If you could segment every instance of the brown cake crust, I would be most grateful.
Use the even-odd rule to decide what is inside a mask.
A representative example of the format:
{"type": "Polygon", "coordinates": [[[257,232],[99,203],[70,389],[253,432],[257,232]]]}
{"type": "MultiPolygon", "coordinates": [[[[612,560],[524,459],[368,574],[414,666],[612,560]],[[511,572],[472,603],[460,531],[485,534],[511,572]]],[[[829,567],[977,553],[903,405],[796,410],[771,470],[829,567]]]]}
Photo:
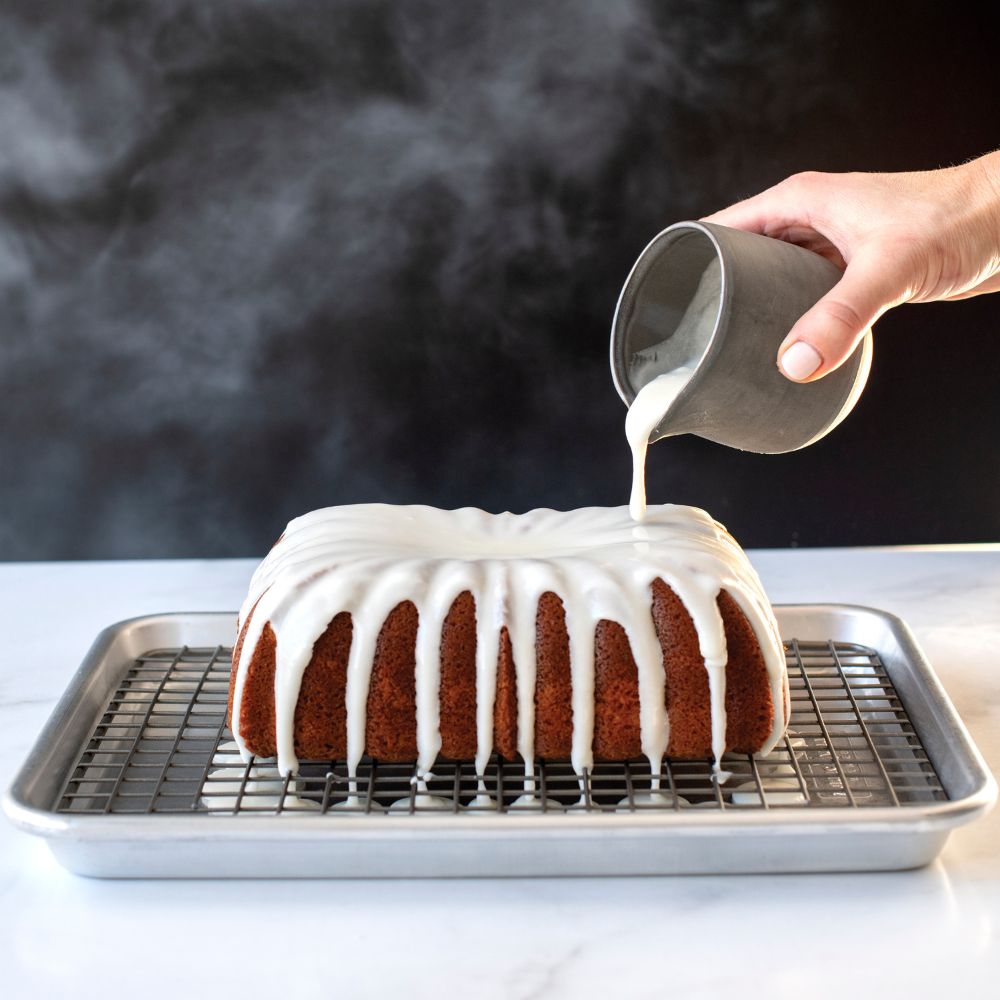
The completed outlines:
{"type": "MultiPolygon", "coordinates": [[[[711,757],[711,719],[708,679],[693,622],[682,601],[662,580],[652,584],[651,614],[662,651],[670,729],[668,755],[675,758],[711,757]]],[[[405,763],[416,759],[415,643],[419,616],[412,601],[398,604],[383,623],[376,645],[367,704],[366,753],[379,760],[405,763]]],[[[295,751],[301,759],[333,759],[346,757],[346,672],[352,636],[351,615],[337,613],[315,645],[312,659],[304,672],[294,723],[295,751]]],[[[594,755],[597,760],[624,760],[641,756],[637,667],[622,625],[604,620],[595,629],[594,755]]],[[[731,596],[723,591],[718,598],[729,654],[726,672],[727,750],[756,752],[770,734],[774,708],[763,654],[747,619],[731,596]]],[[[465,591],[454,602],[441,629],[440,755],[451,760],[474,760],[476,749],[476,605],[471,593],[465,591]]],[[[536,617],[535,751],[539,759],[569,758],[573,727],[569,643],[563,602],[552,592],[539,599],[536,617]]],[[[249,750],[262,757],[276,753],[274,689],[276,637],[268,622],[248,663],[240,715],[241,736],[249,750]]],[[[507,627],[500,632],[494,712],[494,748],[505,759],[517,759],[517,681],[507,627]]],[[[239,656],[256,605],[247,617],[234,650],[233,683],[239,656]]],[[[234,685],[230,683],[230,723],[234,685]]]]}
{"type": "Polygon", "coordinates": [[[541,595],[536,612],[536,680],[534,701],[535,715],[534,743],[536,756],[543,759],[569,758],[572,747],[573,717],[571,698],[571,675],[569,641],[563,602],[556,594],[548,592],[541,595]]]}
{"type": "Polygon", "coordinates": [[[440,717],[441,756],[451,761],[475,759],[477,743],[476,712],[476,607],[472,593],[465,591],[457,597],[444,621],[441,634],[440,717]]]}
{"type": "Polygon", "coordinates": [[[641,756],[641,743],[639,711],[638,669],[624,628],[617,622],[602,619],[595,629],[595,709],[593,747],[595,758],[599,760],[627,760],[641,756]]]}
{"type": "Polygon", "coordinates": [[[247,746],[257,755],[267,757],[276,755],[276,737],[274,684],[276,665],[276,638],[270,623],[266,623],[249,662],[244,683],[244,691],[240,711],[240,732],[254,734],[253,745],[248,742],[247,746]]]}
{"type": "Polygon", "coordinates": [[[507,626],[502,626],[500,636],[497,673],[497,684],[494,707],[494,747],[501,756],[508,759],[514,759],[517,755],[517,683],[510,638],[507,626]]]}
{"type": "Polygon", "coordinates": [[[752,753],[762,746],[770,734],[773,721],[773,707],[768,674],[763,655],[756,637],[745,615],[730,595],[724,591],[718,597],[718,605],[723,619],[728,655],[726,675],[727,748],[733,752],[752,753]]]}
{"type": "Polygon", "coordinates": [[[300,757],[318,759],[344,758],[347,753],[346,683],[348,659],[353,630],[350,613],[342,612],[335,616],[314,646],[312,659],[304,672],[294,718],[295,752],[300,757]]]}
{"type": "Polygon", "coordinates": [[[418,619],[416,607],[410,600],[396,606],[384,622],[377,641],[370,681],[366,715],[366,751],[374,758],[387,761],[414,760],[417,754],[416,721],[415,645],[418,619]]]}
{"type": "Polygon", "coordinates": [[[653,587],[652,615],[661,647],[666,678],[666,704],[670,726],[667,754],[671,757],[697,757],[710,755],[711,749],[711,719],[708,677],[700,651],[695,625],[679,597],[662,580],[654,580],[653,587]]]}

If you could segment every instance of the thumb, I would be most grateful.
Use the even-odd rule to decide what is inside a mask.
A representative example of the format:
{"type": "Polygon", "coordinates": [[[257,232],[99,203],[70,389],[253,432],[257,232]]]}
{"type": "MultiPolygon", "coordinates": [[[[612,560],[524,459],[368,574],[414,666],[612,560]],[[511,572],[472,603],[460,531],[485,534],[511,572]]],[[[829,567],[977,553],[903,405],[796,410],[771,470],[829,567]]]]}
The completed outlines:
{"type": "Polygon", "coordinates": [[[829,374],[846,361],[871,325],[888,309],[904,301],[907,296],[905,280],[892,263],[887,263],[884,253],[872,248],[853,257],[843,276],[833,288],[796,322],[778,350],[778,367],[786,377],[797,382],[811,382],[829,374]]]}

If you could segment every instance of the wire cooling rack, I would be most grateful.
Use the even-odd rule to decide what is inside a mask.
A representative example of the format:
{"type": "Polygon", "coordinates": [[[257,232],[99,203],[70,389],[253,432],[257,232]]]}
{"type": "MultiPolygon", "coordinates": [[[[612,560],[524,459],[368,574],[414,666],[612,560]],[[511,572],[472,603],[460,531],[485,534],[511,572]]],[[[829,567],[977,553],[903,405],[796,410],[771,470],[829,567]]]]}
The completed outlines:
{"type": "Polygon", "coordinates": [[[712,778],[711,760],[665,760],[656,792],[645,760],[599,764],[578,776],[567,760],[546,760],[536,764],[533,782],[527,782],[521,764],[493,756],[484,774],[477,776],[473,762],[439,762],[428,781],[417,781],[414,766],[364,760],[352,785],[343,761],[304,761],[296,775],[282,778],[271,760],[241,760],[225,722],[231,651],[227,647],[154,649],[136,659],[116,689],[59,794],[56,812],[75,814],[315,814],[334,818],[352,813],[520,813],[681,811],[691,809],[742,810],[857,809],[875,806],[907,808],[948,798],[876,651],[854,643],[792,641],[786,644],[792,713],[787,736],[767,758],[727,753],[721,766],[733,775],[721,785],[712,778]]]}

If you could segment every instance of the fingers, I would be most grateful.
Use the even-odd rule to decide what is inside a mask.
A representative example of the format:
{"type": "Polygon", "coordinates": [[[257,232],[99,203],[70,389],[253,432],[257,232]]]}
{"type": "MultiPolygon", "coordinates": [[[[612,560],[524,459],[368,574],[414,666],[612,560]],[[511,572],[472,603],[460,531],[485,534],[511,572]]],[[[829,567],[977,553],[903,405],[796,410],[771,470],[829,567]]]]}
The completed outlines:
{"type": "Polygon", "coordinates": [[[769,191],[737,203],[711,215],[704,217],[699,221],[719,224],[733,228],[766,235],[770,231],[775,209],[775,200],[769,197],[769,191]]]}
{"type": "Polygon", "coordinates": [[[810,173],[796,174],[753,197],[746,199],[702,219],[703,221],[770,236],[788,234],[797,230],[810,231],[813,212],[824,189],[817,180],[821,175],[810,173]]]}
{"type": "Polygon", "coordinates": [[[909,296],[905,277],[893,260],[875,246],[855,255],[840,281],[793,326],[778,352],[778,366],[785,376],[796,382],[810,382],[822,377],[839,367],[851,354],[865,333],[880,315],[909,296]]]}
{"type": "Polygon", "coordinates": [[[926,268],[917,258],[912,239],[870,239],[865,232],[867,226],[857,219],[857,176],[808,172],[794,175],[771,188],[702,220],[793,242],[821,254],[847,270],[835,287],[796,322],[778,352],[778,368],[793,382],[811,382],[828,374],[846,361],[875,320],[888,309],[910,298],[926,268]],[[840,221],[833,225],[831,214],[840,221]]]}

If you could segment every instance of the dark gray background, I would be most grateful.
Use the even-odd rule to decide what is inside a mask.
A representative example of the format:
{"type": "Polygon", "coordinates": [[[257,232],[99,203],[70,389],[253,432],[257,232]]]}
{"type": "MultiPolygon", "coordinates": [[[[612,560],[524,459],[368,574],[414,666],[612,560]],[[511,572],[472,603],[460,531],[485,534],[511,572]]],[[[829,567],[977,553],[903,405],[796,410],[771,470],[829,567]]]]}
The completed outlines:
{"type": "MultiPolygon", "coordinates": [[[[619,287],[638,250],[664,224],[705,213],[802,169],[921,169],[959,161],[999,144],[995,41],[973,6],[931,3],[504,2],[13,2],[0,16],[0,558],[259,555],[291,516],[320,505],[378,500],[517,510],[626,502],[629,469],[621,406],[606,368],[607,331],[619,287]]],[[[650,498],[704,505],[749,545],[933,542],[1000,538],[996,437],[1000,424],[1000,296],[957,304],[903,307],[880,324],[870,388],[842,429],[809,450],[784,457],[748,456],[691,438],[659,444],[651,451],[650,498]]]]}

